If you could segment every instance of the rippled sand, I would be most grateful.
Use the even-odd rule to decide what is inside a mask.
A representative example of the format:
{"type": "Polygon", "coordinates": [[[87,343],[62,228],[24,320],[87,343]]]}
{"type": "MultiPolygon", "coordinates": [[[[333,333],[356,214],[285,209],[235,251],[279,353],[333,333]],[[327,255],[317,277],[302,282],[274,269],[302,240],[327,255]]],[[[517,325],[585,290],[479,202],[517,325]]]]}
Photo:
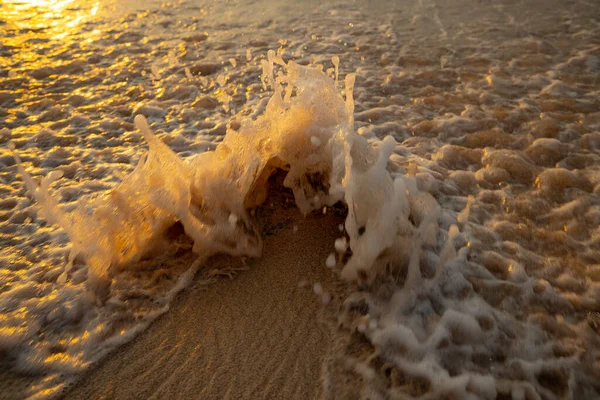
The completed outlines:
{"type": "Polygon", "coordinates": [[[339,235],[338,224],[344,220],[332,212],[303,218],[291,201],[285,206],[278,202],[277,212],[269,205],[262,212],[261,223],[265,237],[264,255],[260,260],[243,262],[227,257],[220,257],[210,262],[209,267],[233,274],[233,279],[222,279],[210,285],[199,279],[174,301],[169,312],[131,343],[120,348],[69,392],[66,399],[115,398],[123,399],[152,398],[186,399],[193,398],[216,399],[246,399],[267,398],[306,399],[322,397],[321,365],[330,355],[334,340],[330,321],[335,305],[331,303],[324,305],[314,293],[314,284],[328,294],[336,290],[335,274],[323,266],[332,242],[339,235]]]}
{"type": "Polygon", "coordinates": [[[98,305],[86,295],[84,266],[77,259],[69,285],[58,285],[70,245],[63,231],[46,224],[24,188],[8,143],[14,143],[27,170],[38,178],[58,169],[65,177],[49,187],[66,210],[105,194],[133,170],[146,146],[132,121],[136,114],[145,115],[160,138],[182,158],[216,148],[229,126],[237,126],[244,117],[262,114],[270,94],[262,89],[260,63],[269,49],[284,48],[284,59],[333,68],[331,56],[340,56],[340,76],[356,71],[355,120],[359,133],[373,141],[391,135],[399,144],[388,168],[395,175],[415,176],[420,190],[431,194],[442,208],[440,241],[422,252],[420,268],[423,284],[405,288],[407,260],[392,260],[373,277],[355,285],[340,310],[339,329],[344,338],[331,371],[360,383],[364,397],[489,398],[600,398],[600,194],[600,4],[590,1],[474,1],[326,2],[308,1],[296,6],[282,2],[172,3],[150,2],[138,10],[134,1],[108,2],[61,1],[57,3],[25,1],[0,5],[0,248],[0,365],[7,377],[23,376],[32,393],[44,397],[62,393],[64,386],[112,348],[132,337],[165,308],[172,296],[168,294],[194,258],[162,270],[146,260],[121,273],[110,290],[128,306],[115,302],[98,305]],[[459,224],[458,258],[447,265],[442,280],[435,274],[450,225],[459,224]],[[394,304],[396,330],[385,330],[368,324],[388,317],[394,304]],[[467,205],[470,211],[466,220],[457,216],[467,205]]]}

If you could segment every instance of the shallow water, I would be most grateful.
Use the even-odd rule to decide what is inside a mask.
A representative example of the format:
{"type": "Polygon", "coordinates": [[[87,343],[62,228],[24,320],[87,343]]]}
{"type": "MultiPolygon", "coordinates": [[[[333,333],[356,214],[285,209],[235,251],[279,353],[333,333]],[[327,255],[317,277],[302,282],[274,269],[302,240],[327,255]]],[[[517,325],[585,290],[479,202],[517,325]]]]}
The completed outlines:
{"type": "MultiPolygon", "coordinates": [[[[165,309],[178,281],[193,260],[160,273],[139,263],[116,274],[104,304],[88,294],[86,260],[76,259],[65,283],[60,283],[71,246],[65,231],[46,223],[25,187],[7,143],[14,142],[26,170],[37,178],[59,169],[65,178],[50,184],[50,192],[67,212],[88,203],[92,209],[135,168],[147,146],[134,124],[134,115],[144,114],[159,137],[184,160],[214,148],[222,141],[228,126],[238,129],[243,120],[263,113],[272,92],[263,88],[261,63],[270,49],[284,48],[283,58],[305,65],[321,64],[333,70],[332,56],[340,57],[340,82],[350,72],[356,72],[354,122],[357,132],[375,145],[388,134],[398,142],[387,168],[393,177],[414,177],[420,192],[412,192],[412,224],[427,220],[415,203],[440,204],[439,230],[417,256],[406,249],[388,251],[396,257],[380,257],[339,315],[343,329],[356,332],[348,343],[364,338],[375,347],[347,354],[353,372],[363,379],[365,394],[372,397],[539,398],[599,398],[600,266],[600,173],[600,4],[580,1],[480,1],[356,2],[304,2],[295,5],[274,1],[144,3],[142,8],[133,1],[19,1],[0,5],[0,145],[0,310],[0,367],[34,376],[30,394],[41,397],[53,396],[112,347],[127,340],[165,309]],[[410,276],[410,256],[419,257],[420,274],[410,276]],[[461,232],[447,245],[448,230],[456,223],[461,232]]],[[[315,121],[324,110],[312,110],[315,121]]]]}

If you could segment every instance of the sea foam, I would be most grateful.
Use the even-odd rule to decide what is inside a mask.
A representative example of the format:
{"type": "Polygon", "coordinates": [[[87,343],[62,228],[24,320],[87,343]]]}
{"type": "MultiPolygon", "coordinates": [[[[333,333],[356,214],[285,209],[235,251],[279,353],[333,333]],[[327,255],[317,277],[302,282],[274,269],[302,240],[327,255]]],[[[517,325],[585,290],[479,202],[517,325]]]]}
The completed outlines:
{"type": "MultiPolygon", "coordinates": [[[[68,323],[69,313],[83,322],[83,335],[79,339],[75,331],[57,358],[46,351],[63,338],[49,330],[44,340],[30,342],[34,331],[46,329],[37,326],[9,335],[4,342],[12,344],[18,359],[16,368],[56,370],[47,387],[60,388],[61,381],[68,381],[114,346],[130,338],[157,315],[165,311],[170,298],[188,282],[203,260],[215,253],[254,257],[260,256],[263,245],[251,211],[266,201],[268,178],[278,169],[287,173],[283,184],[293,192],[297,206],[303,214],[342,202],[349,208],[345,225],[351,257],[341,271],[341,276],[350,281],[366,277],[384,251],[394,248],[394,255],[401,254],[398,249],[413,244],[412,238],[398,242],[398,237],[411,234],[409,192],[418,192],[412,178],[398,176],[393,179],[386,167],[397,143],[392,137],[373,143],[356,133],[354,127],[353,74],[346,77],[345,100],[338,89],[336,60],[336,80],[332,79],[318,67],[301,66],[271,51],[263,64],[262,82],[274,91],[262,114],[255,118],[243,118],[238,126],[229,128],[223,140],[215,149],[182,159],[155,135],[143,115],[137,115],[133,122],[148,144],[148,152],[142,155],[136,168],[106,195],[87,201],[81,200],[76,208],[64,209],[54,197],[49,187],[63,176],[57,169],[38,182],[24,169],[18,151],[12,147],[19,171],[30,194],[38,204],[40,217],[64,230],[72,243],[64,268],[56,273],[57,293],[71,307],[50,319],[56,323],[68,323]],[[160,302],[165,305],[115,335],[101,332],[111,326],[111,313],[126,306],[118,294],[123,285],[117,276],[150,253],[163,239],[165,230],[180,222],[187,236],[193,240],[193,250],[199,258],[160,302]],[[74,268],[78,259],[85,267],[74,268]]],[[[12,291],[3,293],[1,300],[9,301],[17,295],[12,291]]],[[[323,303],[329,303],[331,295],[322,292],[323,303]]],[[[333,253],[326,265],[335,267],[333,253]]],[[[51,322],[42,320],[41,327],[51,322]]]]}
{"type": "MultiPolygon", "coordinates": [[[[381,140],[361,134],[355,129],[354,74],[346,75],[343,93],[338,86],[338,59],[334,59],[333,79],[320,67],[300,65],[271,50],[262,62],[262,84],[274,92],[269,100],[258,105],[253,115],[231,123],[216,149],[181,158],[155,134],[143,114],[133,120],[150,147],[135,169],[107,194],[67,208],[60,205],[49,189],[62,178],[57,169],[37,183],[25,170],[15,149],[19,171],[43,218],[63,229],[73,244],[64,267],[54,269],[37,301],[28,301],[28,316],[20,311],[23,298],[34,298],[35,284],[23,284],[1,294],[0,303],[8,312],[0,343],[13,358],[16,371],[52,371],[34,392],[56,391],[112,348],[131,338],[166,309],[171,298],[190,281],[205,259],[215,253],[254,257],[261,256],[262,242],[253,211],[266,201],[270,176],[279,170],[286,174],[282,185],[292,191],[298,209],[305,214],[343,203],[348,213],[340,230],[345,235],[331,244],[331,254],[324,263],[357,290],[345,300],[339,318],[340,326],[367,339],[376,349],[367,359],[348,359],[353,372],[361,376],[369,393],[419,396],[493,399],[500,395],[522,398],[550,397],[546,377],[559,375],[561,390],[572,392],[589,377],[585,369],[577,367],[587,332],[585,321],[572,328],[555,317],[533,313],[522,319],[519,302],[532,307],[541,303],[560,313],[573,313],[574,305],[555,288],[579,289],[580,281],[562,275],[549,284],[521,263],[496,253],[495,247],[527,255],[517,242],[503,242],[498,234],[512,229],[508,222],[496,222],[488,228],[471,222],[481,216],[486,190],[475,196],[450,198],[443,207],[433,193],[467,191],[477,182],[497,185],[508,177],[533,186],[550,196],[555,189],[589,187],[581,177],[562,168],[540,172],[522,157],[502,150],[469,151],[445,144],[428,160],[420,158],[388,136],[381,140]],[[165,232],[181,223],[197,258],[172,286],[162,291],[126,273],[164,241],[165,232]],[[463,171],[449,173],[446,186],[439,165],[469,165],[469,157],[487,162],[486,173],[463,171]],[[158,303],[152,311],[131,311],[125,298],[144,295],[158,303]],[[574,350],[563,349],[558,332],[573,332],[574,350]],[[364,311],[359,317],[352,314],[357,308],[364,311]]],[[[539,217],[553,219],[571,215],[584,204],[576,200],[539,217]]],[[[332,295],[316,283],[312,289],[324,305],[333,301],[332,295]]],[[[579,301],[594,299],[595,285],[579,301]]],[[[543,143],[553,149],[556,143],[543,143]]]]}
{"type": "Polygon", "coordinates": [[[89,285],[95,290],[101,283],[110,284],[110,268],[124,266],[142,257],[162,232],[177,221],[181,222],[187,235],[194,240],[194,251],[203,257],[216,253],[255,257],[261,254],[261,240],[249,211],[265,201],[268,178],[276,168],[288,172],[283,185],[293,191],[297,205],[304,214],[343,200],[349,209],[345,225],[352,255],[342,272],[343,278],[355,280],[359,269],[368,271],[378,256],[395,243],[397,234],[408,230],[409,203],[406,176],[392,179],[386,167],[397,142],[390,136],[374,147],[353,128],[353,75],[346,76],[346,101],[338,93],[337,84],[318,68],[301,66],[270,52],[263,66],[263,82],[272,86],[274,93],[266,106],[265,113],[254,120],[244,119],[237,130],[229,129],[222,143],[213,151],[198,154],[189,160],[183,160],[153,134],[145,117],[141,115],[135,116],[135,124],[149,145],[149,152],[142,157],[136,169],[105,197],[70,212],[63,211],[49,192],[48,186],[62,176],[58,171],[50,173],[38,186],[23,168],[18,167],[30,192],[40,206],[40,216],[65,230],[74,244],[59,282],[65,282],[75,257],[83,256],[89,268],[89,285]],[[276,67],[282,69],[286,74],[275,74],[276,67]]]}

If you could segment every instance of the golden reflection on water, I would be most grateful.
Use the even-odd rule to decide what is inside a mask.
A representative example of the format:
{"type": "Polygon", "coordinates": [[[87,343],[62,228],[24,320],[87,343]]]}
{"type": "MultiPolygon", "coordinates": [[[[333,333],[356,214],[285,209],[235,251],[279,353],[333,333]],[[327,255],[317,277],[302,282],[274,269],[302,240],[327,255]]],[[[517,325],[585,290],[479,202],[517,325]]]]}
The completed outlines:
{"type": "Polygon", "coordinates": [[[19,35],[33,35],[50,39],[61,39],[72,33],[78,33],[79,27],[82,23],[92,19],[97,15],[101,3],[97,0],[88,1],[84,0],[5,0],[0,7],[0,20],[4,21],[5,27],[1,30],[17,30],[19,35]]]}
{"type": "Polygon", "coordinates": [[[99,36],[100,32],[89,22],[94,22],[100,17],[99,12],[104,6],[97,0],[0,0],[0,34],[2,38],[0,49],[9,50],[12,56],[0,60],[0,69],[15,70],[28,70],[50,66],[57,65],[64,61],[53,59],[53,57],[61,54],[75,42],[82,46],[88,44],[99,36]]]}

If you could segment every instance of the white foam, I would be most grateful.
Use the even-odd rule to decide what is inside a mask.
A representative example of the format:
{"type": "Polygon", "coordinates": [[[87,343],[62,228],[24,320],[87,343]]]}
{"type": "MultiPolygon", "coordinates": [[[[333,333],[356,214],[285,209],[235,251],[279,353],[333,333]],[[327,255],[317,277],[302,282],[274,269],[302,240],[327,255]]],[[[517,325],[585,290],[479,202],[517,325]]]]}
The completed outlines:
{"type": "Polygon", "coordinates": [[[336,264],[336,257],[334,253],[330,253],[326,260],[326,264],[327,268],[334,268],[336,264]]]}
{"type": "Polygon", "coordinates": [[[344,237],[343,237],[335,240],[334,245],[337,252],[341,254],[345,253],[347,249],[347,239],[344,237]]]}
{"type": "Polygon", "coordinates": [[[313,292],[318,296],[322,296],[324,292],[322,287],[321,283],[318,282],[313,285],[313,292]]]}
{"type": "MultiPolygon", "coordinates": [[[[276,168],[288,172],[283,185],[292,189],[297,206],[304,213],[328,207],[341,200],[347,203],[350,211],[344,225],[351,240],[336,244],[336,250],[350,246],[352,255],[341,275],[348,279],[356,279],[359,266],[367,272],[381,253],[392,246],[407,220],[409,207],[406,185],[401,176],[393,180],[387,170],[387,164],[396,144],[390,136],[374,148],[354,131],[353,76],[346,76],[346,100],[340,96],[335,83],[321,69],[284,62],[280,54],[269,52],[267,61],[263,62],[263,82],[275,89],[262,114],[254,119],[244,118],[236,130],[230,129],[215,150],[198,154],[188,160],[181,159],[153,133],[146,118],[140,114],[135,117],[135,125],[148,144],[148,153],[142,157],[133,172],[121,177],[121,182],[107,194],[68,210],[61,208],[50,192],[51,184],[62,177],[59,169],[50,173],[38,185],[22,166],[22,162],[15,150],[19,171],[29,191],[40,207],[39,216],[65,230],[72,243],[67,262],[57,279],[57,284],[66,285],[82,276],[80,270],[73,271],[76,258],[84,259],[88,276],[85,285],[92,297],[100,300],[115,289],[115,271],[125,269],[153,248],[165,230],[179,220],[186,233],[194,242],[193,250],[203,259],[216,252],[240,256],[260,256],[262,243],[250,211],[264,202],[266,197],[266,180],[276,168]]],[[[99,352],[84,352],[77,363],[79,370],[96,358],[99,352]]],[[[325,305],[332,300],[318,282],[312,288],[325,305]]],[[[11,335],[11,340],[23,343],[29,336],[29,329],[11,335]]],[[[88,342],[105,349],[111,347],[106,343],[100,346],[99,333],[88,342]]],[[[326,260],[327,267],[333,268],[337,261],[333,252],[326,260]]],[[[120,309],[124,303],[113,298],[107,305],[120,309]]],[[[160,107],[147,105],[139,109],[153,115],[149,108],[160,107]]],[[[10,292],[4,298],[17,299],[16,293],[10,292]]],[[[159,69],[153,64],[152,73],[157,78],[159,69]]],[[[181,283],[178,288],[191,278],[188,273],[181,283]]],[[[160,300],[166,306],[170,295],[160,300]]],[[[124,337],[131,337],[134,331],[128,330],[124,337]]],[[[115,339],[112,343],[119,343],[126,339],[115,339]]]]}
{"type": "MultiPolygon", "coordinates": [[[[125,117],[68,116],[60,96],[33,101],[27,112],[49,126],[28,140],[21,129],[0,129],[1,141],[13,140],[22,155],[21,172],[37,204],[33,206],[19,194],[16,208],[2,200],[2,217],[17,222],[2,225],[3,235],[26,236],[35,228],[33,243],[46,233],[56,245],[38,245],[26,270],[3,269],[16,283],[0,295],[3,313],[0,350],[18,354],[17,365],[24,373],[50,369],[47,387],[58,387],[67,377],[82,370],[110,347],[131,338],[147,321],[167,308],[170,287],[157,288],[131,276],[130,265],[152,249],[167,228],[179,220],[202,257],[217,252],[256,256],[262,251],[252,209],[265,201],[267,176],[277,167],[287,172],[286,182],[303,213],[325,209],[340,200],[350,208],[344,229],[349,239],[334,243],[338,263],[351,256],[341,275],[368,290],[369,314],[349,323],[377,347],[376,354],[407,378],[427,381],[427,398],[553,397],[538,375],[546,370],[563,379],[565,397],[585,397],[593,374],[585,369],[598,351],[589,341],[594,328],[585,313],[596,308],[599,290],[594,237],[598,219],[594,198],[600,190],[596,164],[598,118],[592,91],[597,63],[592,49],[574,45],[562,50],[571,35],[594,35],[575,29],[556,31],[558,45],[527,38],[504,41],[499,30],[502,49],[478,35],[479,44],[460,51],[432,42],[443,57],[431,59],[419,40],[431,37],[418,14],[410,27],[415,43],[404,46],[401,53],[380,50],[396,42],[396,31],[385,21],[356,35],[313,36],[315,48],[300,50],[301,37],[290,40],[289,57],[272,50],[262,62],[264,89],[273,88],[273,97],[263,96],[259,83],[252,82],[255,65],[249,48],[245,62],[195,65],[182,70],[157,60],[148,77],[125,98],[96,99],[74,94],[69,100],[80,114],[95,104],[125,117]],[[345,99],[339,95],[339,57],[332,57],[331,80],[321,70],[284,62],[284,58],[330,63],[319,51],[328,51],[331,39],[361,53],[357,75],[345,76],[345,99]],[[123,294],[129,290],[156,300],[156,307],[121,331],[110,332],[111,321],[132,317],[131,305],[123,294]],[[130,143],[137,143],[141,131],[150,148],[133,172],[129,162],[138,158],[130,143]],[[44,219],[62,226],[72,242],[67,246],[60,231],[38,225],[44,219]],[[64,140],[82,140],[83,146],[65,146],[73,155],[43,146],[60,146],[64,140]],[[25,174],[24,167],[35,177],[54,168],[67,178],[51,173],[42,182],[25,174]],[[91,133],[100,130],[108,135],[69,135],[89,124],[91,133]],[[116,159],[124,173],[104,180],[116,159]],[[67,343],[66,357],[51,354],[58,342],[67,343]],[[145,116],[136,118],[137,131],[132,131],[130,110],[145,116]],[[73,320],[87,331],[65,330],[73,320]],[[149,88],[159,94],[155,100],[143,93],[149,88]],[[244,111],[228,125],[229,113],[244,111]],[[80,155],[83,161],[60,165],[80,155]],[[113,146],[122,138],[128,146],[113,146]],[[379,293],[376,283],[386,281],[379,293]],[[131,277],[125,283],[118,273],[131,277]],[[41,208],[37,219],[33,207],[41,208]]],[[[223,38],[208,45],[206,58],[242,60],[223,38]]],[[[12,93],[1,91],[0,99],[9,112],[10,126],[18,125],[22,115],[12,93]]],[[[117,77],[137,79],[130,64],[108,69],[105,84],[117,77]]],[[[368,384],[384,379],[382,372],[365,363],[356,367],[368,384]]],[[[364,390],[374,398],[395,397],[400,389],[392,384],[379,393],[370,386],[364,390]]],[[[54,69],[36,66],[32,72],[24,62],[23,74],[47,75],[54,69]]],[[[1,177],[3,193],[16,187],[9,172],[1,177]]],[[[11,156],[0,155],[0,166],[11,169],[11,156]]],[[[192,268],[175,286],[185,285],[194,273],[192,268]]],[[[467,20],[458,35],[474,33],[467,20]]],[[[186,45],[182,59],[189,60],[193,47],[186,45]]],[[[435,18],[454,15],[451,7],[435,18]]],[[[320,300],[325,303],[329,294],[321,288],[320,300]]],[[[445,19],[448,36],[456,34],[445,19]]],[[[111,60],[124,49],[115,47],[111,60]]],[[[356,17],[356,27],[368,27],[356,17]]],[[[132,52],[134,67],[141,60],[132,52]]],[[[265,46],[258,39],[251,47],[265,46]]]]}

